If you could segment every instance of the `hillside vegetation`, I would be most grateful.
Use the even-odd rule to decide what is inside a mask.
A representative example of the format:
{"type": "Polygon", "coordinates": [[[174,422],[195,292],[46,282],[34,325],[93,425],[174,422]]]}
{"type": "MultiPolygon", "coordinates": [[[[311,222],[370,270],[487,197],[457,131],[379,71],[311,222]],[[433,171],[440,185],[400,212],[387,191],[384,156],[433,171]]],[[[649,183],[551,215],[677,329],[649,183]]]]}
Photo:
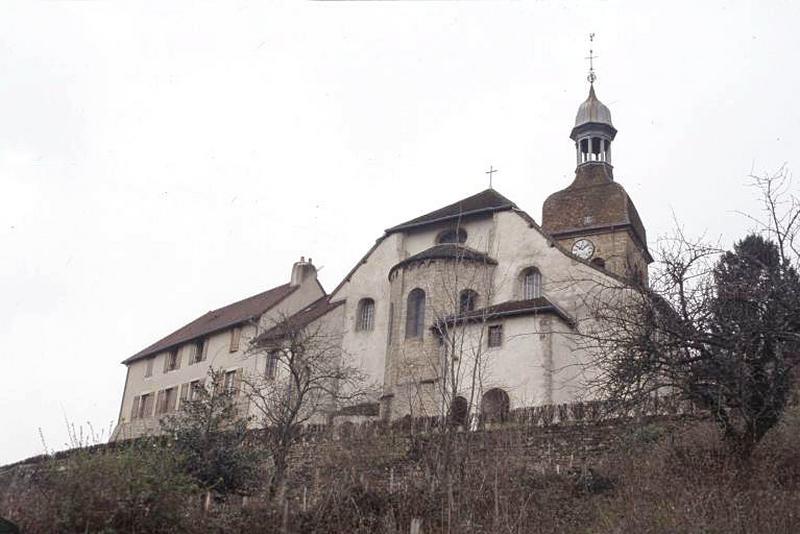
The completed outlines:
{"type": "Polygon", "coordinates": [[[305,443],[293,453],[286,499],[277,503],[267,497],[269,463],[261,467],[264,478],[246,491],[248,497],[219,494],[206,512],[200,504],[201,490],[181,469],[179,455],[171,442],[144,440],[117,447],[79,448],[68,455],[0,470],[0,515],[19,524],[23,532],[409,532],[413,523],[426,532],[800,532],[800,454],[796,446],[800,433],[800,412],[793,408],[779,425],[769,433],[748,462],[731,455],[722,445],[715,425],[694,419],[662,418],[636,422],[592,423],[545,427],[507,427],[455,435],[451,497],[440,479],[442,457],[438,434],[385,433],[366,436],[358,433],[305,443]]]}

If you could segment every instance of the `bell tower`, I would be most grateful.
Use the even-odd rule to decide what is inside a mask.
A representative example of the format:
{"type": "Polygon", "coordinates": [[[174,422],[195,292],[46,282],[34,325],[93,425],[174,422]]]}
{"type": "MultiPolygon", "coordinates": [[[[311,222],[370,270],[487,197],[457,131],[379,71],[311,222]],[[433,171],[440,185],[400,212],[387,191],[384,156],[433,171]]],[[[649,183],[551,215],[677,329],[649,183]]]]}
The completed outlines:
{"type": "MultiPolygon", "coordinates": [[[[596,79],[592,63],[588,79],[590,85],[588,97],[579,107],[570,137],[575,144],[577,165],[573,182],[566,188],[549,196],[543,205],[542,228],[555,240],[579,258],[633,282],[647,284],[648,265],[653,261],[647,247],[645,228],[632,201],[622,186],[614,180],[611,162],[611,145],[618,133],[612,123],[610,110],[597,98],[594,85],[596,79]]],[[[590,50],[590,62],[595,58],[590,50]]]]}

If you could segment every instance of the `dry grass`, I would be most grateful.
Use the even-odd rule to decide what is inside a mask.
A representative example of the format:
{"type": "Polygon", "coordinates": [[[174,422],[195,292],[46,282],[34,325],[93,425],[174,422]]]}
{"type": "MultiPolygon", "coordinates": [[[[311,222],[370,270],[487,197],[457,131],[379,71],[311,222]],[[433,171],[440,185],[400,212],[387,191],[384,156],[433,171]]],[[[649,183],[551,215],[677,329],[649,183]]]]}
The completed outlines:
{"type": "MultiPolygon", "coordinates": [[[[26,532],[85,531],[122,532],[140,514],[159,521],[135,524],[136,531],[235,532],[281,532],[285,523],[289,532],[407,533],[413,517],[423,519],[423,532],[510,532],[800,532],[800,454],[796,445],[800,436],[800,415],[794,410],[767,437],[747,466],[726,455],[715,428],[705,421],[674,425],[663,422],[621,429],[608,451],[570,465],[554,463],[512,431],[500,430],[459,440],[453,468],[453,490],[450,510],[435,441],[410,446],[406,440],[344,441],[322,450],[310,448],[297,451],[288,505],[272,504],[255,494],[244,507],[235,499],[217,502],[208,517],[201,517],[190,489],[178,477],[164,473],[172,464],[150,458],[150,468],[137,469],[133,452],[110,451],[93,462],[85,457],[71,469],[48,471],[48,477],[31,480],[28,493],[12,496],[0,489],[0,513],[27,527],[26,532]],[[154,486],[139,479],[154,476],[153,466],[158,467],[158,505],[135,492],[154,492],[154,486]],[[125,502],[126,514],[115,509],[115,503],[125,502]],[[91,471],[102,468],[102,476],[91,471]],[[35,495],[53,496],[46,500],[35,495]]],[[[580,449],[581,427],[575,428],[573,448],[580,449]]]]}

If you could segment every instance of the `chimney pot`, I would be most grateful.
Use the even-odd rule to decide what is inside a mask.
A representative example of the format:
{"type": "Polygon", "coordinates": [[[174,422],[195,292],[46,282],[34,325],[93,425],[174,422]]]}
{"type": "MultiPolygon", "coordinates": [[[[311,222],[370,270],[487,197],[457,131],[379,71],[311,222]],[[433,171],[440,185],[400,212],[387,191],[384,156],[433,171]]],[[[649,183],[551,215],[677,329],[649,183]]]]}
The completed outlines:
{"type": "Polygon", "coordinates": [[[301,256],[299,262],[294,263],[291,274],[290,283],[291,286],[298,286],[305,282],[306,279],[311,278],[316,279],[316,269],[311,262],[311,258],[310,257],[307,263],[304,256],[301,256]]]}

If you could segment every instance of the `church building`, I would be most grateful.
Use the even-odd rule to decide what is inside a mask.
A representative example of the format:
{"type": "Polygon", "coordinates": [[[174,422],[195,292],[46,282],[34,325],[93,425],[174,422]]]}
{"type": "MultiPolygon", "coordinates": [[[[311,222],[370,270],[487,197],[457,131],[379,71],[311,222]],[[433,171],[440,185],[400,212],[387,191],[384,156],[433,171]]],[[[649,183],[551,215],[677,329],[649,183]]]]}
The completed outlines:
{"type": "Polygon", "coordinates": [[[283,317],[302,327],[321,328],[335,336],[343,354],[354,361],[374,386],[372,395],[355,406],[338,406],[327,416],[363,420],[451,414],[462,418],[468,412],[499,418],[514,408],[573,401],[585,397],[588,357],[576,333],[582,321],[592,321],[585,297],[598,284],[647,284],[649,254],[644,226],[625,188],[614,180],[611,154],[616,132],[609,109],[598,100],[592,82],[587,99],[580,106],[570,135],[575,147],[577,165],[573,182],[545,199],[540,222],[497,191],[490,188],[387,229],[330,294],[319,284],[311,258],[293,264],[289,282],[207,313],[123,361],[128,370],[114,440],[158,431],[160,416],[177,410],[205,380],[210,366],[224,373],[225,388],[238,395],[243,376],[275,379],[281,372],[268,352],[253,350],[253,340],[279,335],[276,326],[283,317]]]}

